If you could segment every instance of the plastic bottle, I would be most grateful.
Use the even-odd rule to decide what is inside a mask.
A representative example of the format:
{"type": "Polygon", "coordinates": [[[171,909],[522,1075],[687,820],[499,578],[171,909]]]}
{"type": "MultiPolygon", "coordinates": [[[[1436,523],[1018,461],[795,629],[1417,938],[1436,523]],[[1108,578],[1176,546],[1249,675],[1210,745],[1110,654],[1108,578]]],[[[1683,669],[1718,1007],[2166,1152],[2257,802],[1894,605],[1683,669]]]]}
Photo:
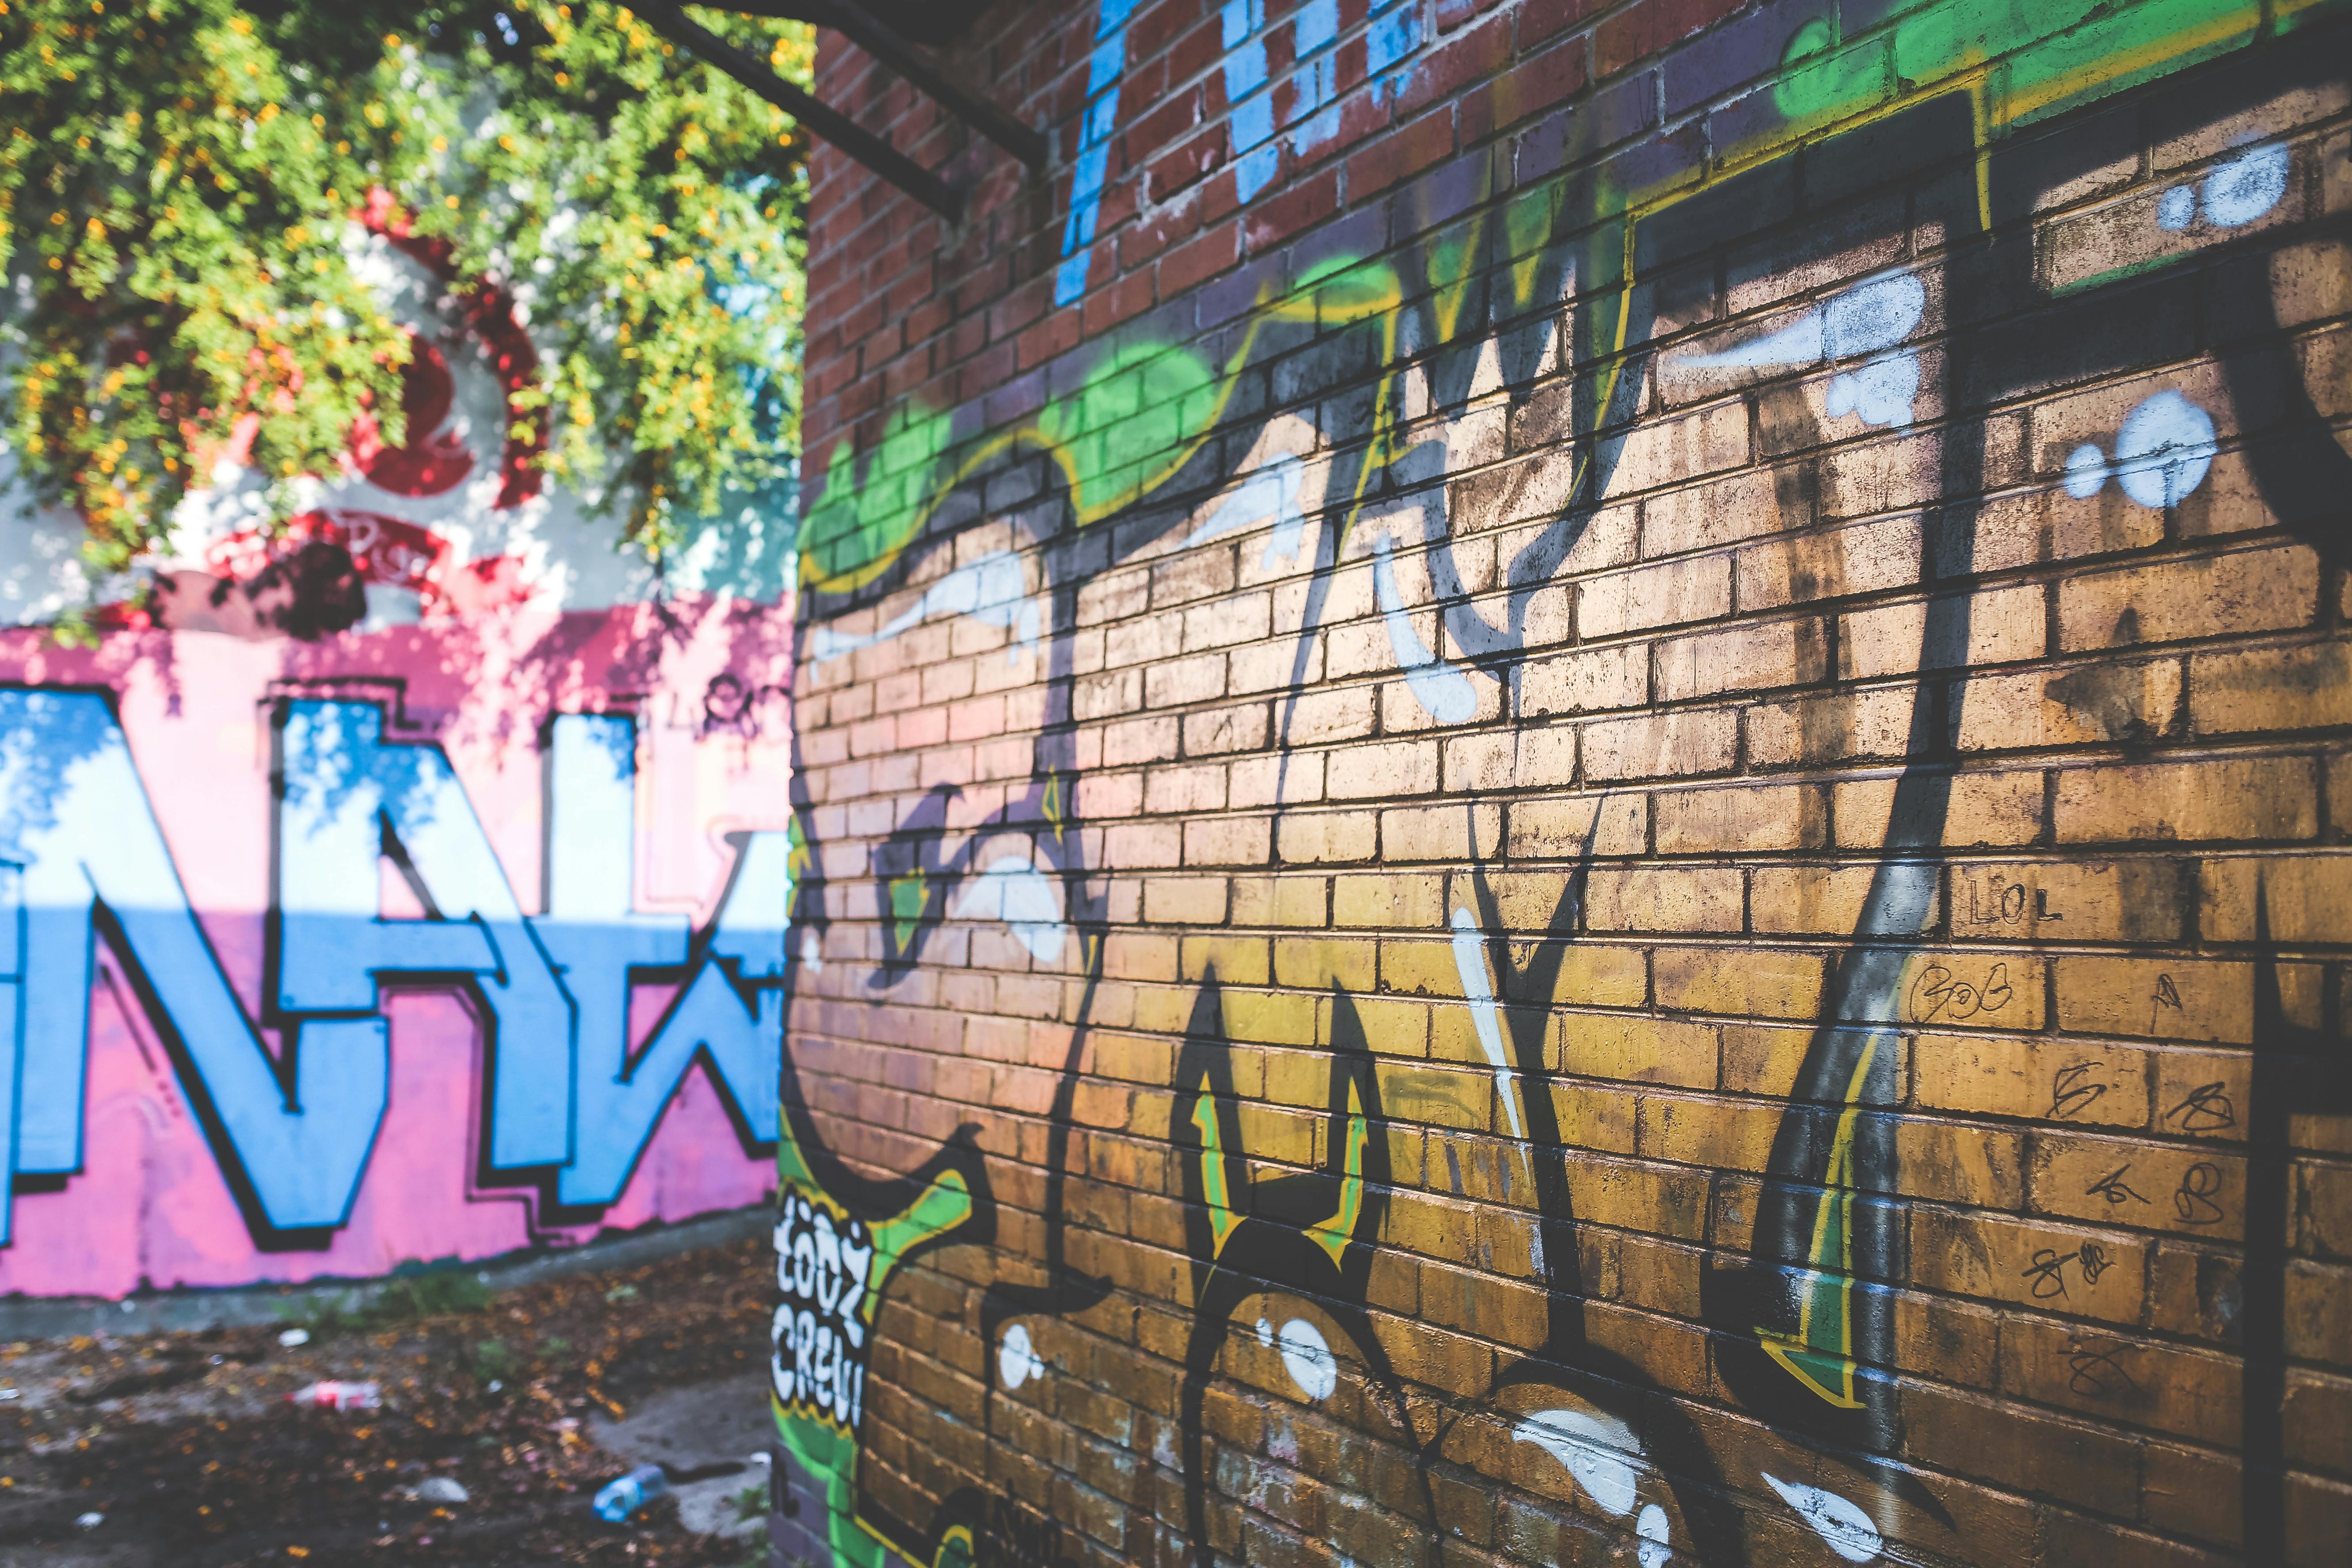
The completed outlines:
{"type": "Polygon", "coordinates": [[[594,1495],[593,1508],[599,1517],[610,1523],[623,1523],[639,1510],[669,1491],[668,1480],[659,1466],[647,1463],[609,1483],[594,1495]]]}
{"type": "Polygon", "coordinates": [[[348,1382],[320,1381],[289,1393],[286,1397],[288,1402],[299,1406],[348,1411],[375,1409],[381,1406],[381,1387],[376,1382],[348,1382]]]}

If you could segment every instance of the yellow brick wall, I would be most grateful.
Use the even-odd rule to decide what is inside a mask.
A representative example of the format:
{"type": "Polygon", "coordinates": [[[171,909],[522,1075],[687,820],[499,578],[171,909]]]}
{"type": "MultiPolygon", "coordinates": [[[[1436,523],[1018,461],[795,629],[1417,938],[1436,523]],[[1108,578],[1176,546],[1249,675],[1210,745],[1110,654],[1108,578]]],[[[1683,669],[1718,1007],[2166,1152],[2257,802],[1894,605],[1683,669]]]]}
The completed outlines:
{"type": "MultiPolygon", "coordinates": [[[[1328,147],[1291,137],[1277,183],[1244,195],[1224,153],[1170,169],[1226,112],[1233,41],[1217,8],[1166,5],[1129,19],[1119,141],[1083,302],[1053,304],[1055,226],[1002,203],[939,241],[929,338],[811,332],[812,482],[795,710],[802,829],[786,1055],[787,1175],[872,1227],[908,1214],[906,1255],[877,1265],[864,1408],[850,1424],[781,1411],[813,1538],[843,1561],[1197,1563],[2343,1563],[2352,1551],[2352,49],[2332,20],[2134,6],[2027,47],[1983,6],[1918,7],[2021,53],[1912,80],[1925,34],[1869,6],[1804,38],[1896,74],[1819,110],[1791,87],[1804,7],[1528,5],[1414,6],[1421,52],[1328,147]],[[901,484],[886,435],[921,416],[940,432],[901,484]],[[1230,229],[1230,260],[1196,278],[1177,257],[1230,229]]],[[[1002,79],[1072,115],[1098,24],[1081,8],[1004,5],[982,32],[1002,79]]],[[[819,164],[815,260],[890,209],[847,165],[819,164]]],[[[1341,5],[1337,71],[1374,27],[1341,5]]]]}

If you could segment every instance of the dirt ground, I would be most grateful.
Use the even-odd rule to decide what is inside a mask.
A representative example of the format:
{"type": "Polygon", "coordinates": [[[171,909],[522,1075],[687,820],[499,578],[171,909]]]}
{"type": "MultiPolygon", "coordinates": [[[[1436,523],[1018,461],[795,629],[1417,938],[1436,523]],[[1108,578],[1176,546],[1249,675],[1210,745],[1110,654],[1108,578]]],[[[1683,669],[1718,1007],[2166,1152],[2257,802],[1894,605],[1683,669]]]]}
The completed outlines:
{"type": "Polygon", "coordinates": [[[469,1274],[420,1276],[372,1320],[16,1344],[0,1349],[0,1562],[45,1568],[226,1568],[232,1564],[438,1563],[525,1568],[561,1563],[734,1565],[765,1562],[764,1370],[769,1268],[759,1241],[690,1253],[633,1270],[552,1280],[489,1299],[469,1274]],[[589,1505],[598,1487],[644,1460],[664,1462],[679,1490],[620,1527],[599,1521],[589,1505]],[[380,1382],[382,1408],[350,1412],[298,1408],[285,1395],[319,1379],[380,1382]],[[434,1477],[457,1481],[467,1500],[437,1501],[416,1489],[434,1477]],[[309,1343],[282,1347],[282,1330],[300,1326],[309,1343]]]}

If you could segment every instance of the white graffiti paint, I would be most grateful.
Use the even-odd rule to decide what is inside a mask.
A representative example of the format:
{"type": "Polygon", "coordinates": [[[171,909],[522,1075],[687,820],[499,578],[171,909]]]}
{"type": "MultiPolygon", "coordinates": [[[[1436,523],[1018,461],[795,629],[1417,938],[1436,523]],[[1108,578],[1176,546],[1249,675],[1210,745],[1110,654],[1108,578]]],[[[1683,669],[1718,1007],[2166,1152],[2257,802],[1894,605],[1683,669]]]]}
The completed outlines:
{"type": "Polygon", "coordinates": [[[1872,360],[1857,369],[1833,376],[1825,393],[1825,412],[1833,418],[1852,414],[1874,426],[1895,426],[1912,422],[1920,377],[1917,355],[1904,352],[1872,360]]]}
{"type": "Polygon", "coordinates": [[[2274,143],[2253,147],[2213,169],[2201,184],[2200,205],[2207,221],[2224,227],[2242,226],[2270,212],[2284,198],[2288,185],[2290,161],[2288,147],[2274,143]]]}
{"type": "Polygon", "coordinates": [[[1026,1327],[1016,1322],[1006,1329],[1001,1341],[998,1364],[1002,1382],[1007,1390],[1017,1390],[1027,1382],[1044,1375],[1046,1369],[1043,1360],[1034,1352],[1026,1327]]]}
{"type": "Polygon", "coordinates": [[[1384,533],[1374,537],[1374,582],[1377,605],[1382,614],[1393,654],[1417,702],[1438,722],[1450,725],[1466,722],[1476,715],[1476,692],[1463,671],[1429,650],[1412,627],[1395,581],[1390,538],[1384,533]]]}
{"type": "Polygon", "coordinates": [[[2068,495],[2078,500],[2087,500],[2095,496],[2105,485],[2107,476],[2105,455],[2096,444],[2084,443],[2074,449],[2067,458],[2063,484],[2068,495]]]}
{"type": "Polygon", "coordinates": [[[1506,1110],[1514,1137],[1525,1137],[1514,1081],[1500,1029],[1499,1016],[1487,968],[1483,938],[1470,911],[1457,907],[1452,917],[1452,948],[1465,1001],[1469,1006],[1478,1041],[1493,1068],[1496,1093],[1506,1110]]]}
{"type": "Polygon", "coordinates": [[[1015,630],[1015,645],[1007,648],[1008,661],[1024,649],[1033,653],[1038,650],[1041,619],[1038,605],[1029,597],[1019,555],[998,550],[961,566],[926,589],[917,603],[870,634],[850,634],[822,626],[812,632],[808,657],[817,664],[826,663],[881,644],[940,616],[961,615],[990,626],[1015,630]]]}
{"type": "Polygon", "coordinates": [[[1693,368],[1796,366],[1877,353],[1901,342],[1916,327],[1924,313],[1927,295],[1924,282],[1915,275],[1903,273],[1873,279],[1840,294],[1778,331],[1721,353],[1691,358],[1682,363],[1693,368]]]}
{"type": "MultiPolygon", "coordinates": [[[[1521,1420],[1513,1432],[1517,1440],[1536,1444],[1559,1460],[1596,1505],[1612,1516],[1622,1517],[1633,1510],[1641,1472],[1646,1468],[1638,1442],[1623,1421],[1595,1412],[1573,1407],[1539,1411],[1521,1420]]],[[[1649,1524],[1647,1510],[1640,1523],[1649,1524]]]]}
{"type": "Polygon", "coordinates": [[[2232,228],[2252,223],[2275,208],[2287,193],[2291,171],[2290,153],[2283,143],[2257,145],[2214,167],[2198,186],[2178,185],[2167,189],[2157,200],[2156,223],[2166,233],[2181,233],[2192,227],[2200,216],[2215,227],[2232,228]]]}
{"type": "Polygon", "coordinates": [[[2114,468],[2118,484],[2133,500],[2154,510],[2174,507],[2198,488],[2210,468],[2214,453],[2215,426],[2205,411],[2179,393],[2168,390],[2146,398],[2126,417],[2117,437],[2114,468]]]}
{"type": "Polygon", "coordinates": [[[953,912],[960,918],[1001,921],[1008,926],[1017,941],[1041,963],[1058,963],[1068,936],[1054,882],[1029,859],[1017,854],[997,857],[967,886],[953,912]]]}
{"type": "Polygon", "coordinates": [[[1874,1519],[1857,1505],[1835,1493],[1801,1483],[1783,1481],[1765,1471],[1761,1477],[1841,1559],[1856,1563],[1866,1563],[1878,1556],[1885,1543],[1874,1519]]]}
{"type": "Polygon", "coordinates": [[[1643,1507],[1637,1521],[1636,1533],[1639,1542],[1637,1550],[1640,1568],[1663,1568],[1672,1558],[1670,1522],[1663,1506],[1654,1503],[1643,1507]]]}
{"type": "Polygon", "coordinates": [[[1303,467],[1297,457],[1285,453],[1274,455],[1254,471],[1244,486],[1224,500],[1183,540],[1186,549],[1224,533],[1272,520],[1276,525],[1267,542],[1260,564],[1266,568],[1296,560],[1301,548],[1305,521],[1298,501],[1303,467]]]}
{"type": "Polygon", "coordinates": [[[804,1405],[842,1427],[856,1429],[868,1355],[864,1304],[876,1250],[872,1237],[857,1219],[837,1222],[835,1216],[795,1195],[785,1198],[772,1236],[777,1259],[777,1281],[783,1299],[774,1310],[772,1327],[772,1381],[777,1399],[785,1405],[804,1405]]]}
{"type": "Polygon", "coordinates": [[[1337,1388],[1337,1361],[1323,1336],[1314,1325],[1302,1319],[1293,1319],[1284,1323],[1276,1341],[1283,1363],[1296,1385],[1312,1400],[1319,1401],[1328,1398],[1337,1388]]]}
{"type": "Polygon", "coordinates": [[[2117,437],[2112,465],[2095,443],[2083,443],[2068,455],[2063,484],[2067,495],[2078,500],[2095,498],[2111,476],[2129,499],[2150,510],[2176,507],[2200,486],[2216,455],[2215,425],[2203,409],[2176,391],[2166,390],[2145,399],[2127,416],[2117,437]]]}

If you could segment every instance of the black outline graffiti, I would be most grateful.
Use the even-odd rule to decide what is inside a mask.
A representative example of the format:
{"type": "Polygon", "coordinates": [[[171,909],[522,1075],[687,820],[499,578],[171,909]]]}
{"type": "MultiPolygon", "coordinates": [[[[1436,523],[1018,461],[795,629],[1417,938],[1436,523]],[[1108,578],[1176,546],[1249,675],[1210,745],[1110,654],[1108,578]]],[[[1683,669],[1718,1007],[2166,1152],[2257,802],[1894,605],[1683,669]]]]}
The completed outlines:
{"type": "MultiPolygon", "coordinates": [[[[1870,1036],[1896,1027],[1894,1004],[1937,916],[1963,694],[1937,673],[1966,666],[1973,595],[1948,592],[1929,599],[1904,764],[1863,916],[1832,962],[1822,1005],[1773,1141],[1751,1240],[1743,1254],[1709,1248],[1701,1300],[1725,1382],[1738,1403],[1786,1437],[1859,1465],[1948,1527],[1950,1518],[1927,1486],[1882,1458],[1895,1447],[1892,1291],[1909,1273],[1892,1119],[1893,1053],[1868,1058],[1870,1036]],[[1833,1411],[1761,1352],[1759,1326],[1793,1327],[1814,1214],[1839,1192],[1852,1197],[1858,1409],[1833,1411]],[[1853,1099],[1853,1187],[1832,1184],[1839,1109],[1853,1099]]],[[[2065,367],[2071,376],[2132,363],[2140,348],[2128,331],[2047,332],[2046,316],[2001,319],[2002,302],[2035,299],[2033,250],[2009,234],[2037,190],[2081,174],[2104,154],[2095,137],[2040,136],[2021,150],[1995,145],[1982,160],[1997,237],[1983,230],[1968,179],[1976,135],[1965,93],[1926,98],[1848,150],[1831,138],[1807,144],[1803,158],[1887,160],[1878,177],[1922,190],[1951,247],[1940,263],[1951,319],[1998,322],[1947,342],[1946,382],[1984,405],[2065,367]]],[[[1553,1119],[1539,1022],[1564,946],[1579,937],[1588,852],[1540,939],[1507,938],[1481,864],[1470,875],[1515,1070],[1528,1087],[1528,1147],[1536,1156],[1549,1315],[1545,1342],[1496,1376],[1488,1399],[1526,1384],[1600,1379],[1603,1406],[1678,1420],[1639,1371],[1588,1343],[1566,1170],[1576,1154],[1553,1119]]],[[[1427,447],[1379,455],[1340,443],[1327,493],[1402,498],[1402,518],[1418,504],[1440,623],[1464,667],[1498,679],[1516,716],[1527,606],[1596,514],[1641,377],[1633,374],[1604,407],[1596,377],[1580,377],[1568,395],[1581,478],[1549,523],[1505,568],[1508,614],[1499,628],[1479,616],[1456,566],[1427,447]]],[[[1641,275],[1708,220],[1751,200],[1742,175],[1628,235],[1626,220],[1591,221],[1603,209],[1589,180],[1570,180],[1531,295],[1555,299],[1569,270],[1603,304],[1575,316],[1577,363],[1606,360],[1617,324],[1604,300],[1630,256],[1641,275]]],[[[2340,511],[2305,503],[2349,491],[2346,458],[2289,374],[2274,318],[2253,323],[2224,355],[2231,385],[2302,402],[2254,464],[2264,500],[2333,560],[2345,552],[2340,511]]],[[[1074,1101],[1100,974],[1101,908],[1086,902],[1087,868],[1066,826],[1061,868],[1074,930],[1092,926],[1082,1002],[1048,1123],[1044,1285],[991,1287],[982,1314],[989,1342],[1011,1315],[1083,1310],[1109,1287],[1066,1266],[1065,1189],[1074,1101]]],[[[1040,501],[1013,520],[1040,545],[1052,584],[1048,723],[1036,741],[1033,791],[1072,776],[1069,643],[1078,581],[1114,559],[1101,531],[1081,537],[1058,505],[1053,470],[1032,456],[1040,501]]],[[[2212,121],[2325,68],[2305,57],[2265,56],[2258,72],[2201,71],[2084,111],[2212,121]]],[[[1193,1236],[1197,1300],[1185,1415],[1189,1528],[1205,1543],[1198,1395],[1242,1275],[1193,1236]]],[[[1160,540],[1229,477],[1218,467],[1273,410],[1268,392],[1247,380],[1235,411],[1238,435],[1193,458],[1155,494],[1152,518],[1118,535],[1120,552],[1160,540]]],[[[1521,411],[1550,319],[1536,311],[1510,321],[1485,273],[1468,284],[1459,318],[1492,334],[1515,416],[1521,411]]],[[[2216,253],[2199,249],[2102,289],[2091,302],[2109,324],[2189,305],[2216,253]]],[[[1292,678],[1280,707],[1281,766],[1320,620],[1347,558],[1342,529],[1319,527],[1292,678]]],[[[2261,1232],[2283,1212],[2283,1158],[2249,1164],[2247,1270],[2276,1283],[2284,1240],[2261,1232]]],[[[893,592],[917,560],[979,519],[978,500],[943,509],[936,533],[856,595],[807,602],[803,626],[893,592]]],[[[1946,502],[1928,539],[1929,581],[1968,576],[1971,555],[1980,502],[1946,502]]],[[[1980,495],[1990,461],[1981,427],[1962,417],[1940,428],[1945,495],[1980,495]]],[[[1425,360],[1432,404],[1450,407],[1465,396],[1481,346],[1474,334],[1434,348],[1425,360]]],[[[2248,1132],[2258,1147],[2284,1148],[2276,1078],[2259,1049],[2248,1132]]],[[[1665,1431],[1676,1498],[1704,1499],[1714,1485],[1704,1445],[1665,1431]]],[[[2051,1118],[2080,1114],[2115,1085],[2082,1081],[2103,1061],[2062,1068],[2052,1083],[2051,1118]]],[[[2272,1376],[2256,1329],[2280,1304],[2250,1285],[2246,1407],[2256,1410],[2272,1376]]],[[[2185,1131],[2232,1126],[2236,1111],[2217,1082],[2164,1113],[2185,1131]]],[[[1737,1564],[1746,1553],[1702,1502],[1685,1510],[1702,1562],[1737,1564]]],[[[2071,1374],[2080,1393],[2137,1387],[2110,1351],[2077,1348],[2071,1374]]],[[[2092,1283],[2116,1262],[2094,1243],[2027,1270],[2062,1294],[2069,1261],[2092,1283]]],[[[1207,1064],[1218,1036],[1212,978],[1196,1005],[1184,1058],[1207,1064]]],[[[2235,245],[2223,258],[2255,256],[2313,232],[2309,224],[2274,226],[2235,245]]],[[[2251,1431],[2247,1449],[2249,1546],[2258,1489],[2281,1486],[2251,1431]]],[[[1655,352],[1647,335],[1671,300],[1638,299],[1631,361],[1655,352]]],[[[1249,1217],[1253,1236],[1298,1237],[1288,1211],[1249,1217]]],[[[1306,333],[1273,324],[1261,340],[1268,357],[1302,348],[1306,333]]],[[[2279,1033],[2273,973],[2259,1037],[2279,1033]]],[[[1425,1468],[1444,1426],[1424,1441],[1406,1424],[1425,1468]]],[[[1199,1192],[1189,1190],[1188,1226],[1206,1225],[1199,1192]]],[[[2138,1198],[2116,1172],[2109,1204],[2138,1198]]],[[[1427,242],[1412,242],[1399,257],[1408,275],[1427,242]]],[[[1329,1281],[1304,1293],[1328,1307],[1329,1281]]]]}

